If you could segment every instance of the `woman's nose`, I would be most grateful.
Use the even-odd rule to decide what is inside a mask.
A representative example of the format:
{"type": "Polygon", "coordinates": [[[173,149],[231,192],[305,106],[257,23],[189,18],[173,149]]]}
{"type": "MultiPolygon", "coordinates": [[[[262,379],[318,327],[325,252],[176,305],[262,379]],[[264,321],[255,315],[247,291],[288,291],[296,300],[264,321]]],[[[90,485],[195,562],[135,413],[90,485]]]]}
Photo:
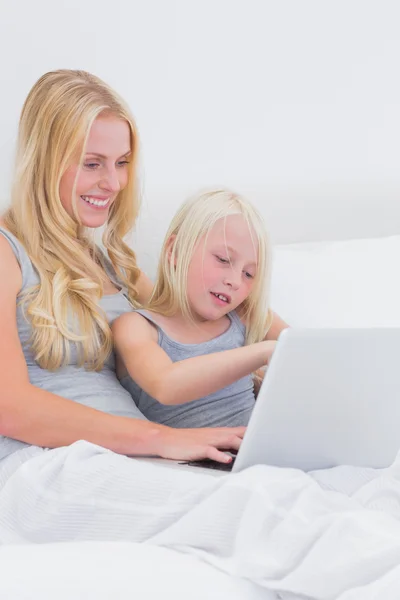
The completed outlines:
{"type": "Polygon", "coordinates": [[[119,178],[116,169],[109,169],[99,185],[100,188],[109,191],[113,193],[117,193],[121,189],[119,178]]]}

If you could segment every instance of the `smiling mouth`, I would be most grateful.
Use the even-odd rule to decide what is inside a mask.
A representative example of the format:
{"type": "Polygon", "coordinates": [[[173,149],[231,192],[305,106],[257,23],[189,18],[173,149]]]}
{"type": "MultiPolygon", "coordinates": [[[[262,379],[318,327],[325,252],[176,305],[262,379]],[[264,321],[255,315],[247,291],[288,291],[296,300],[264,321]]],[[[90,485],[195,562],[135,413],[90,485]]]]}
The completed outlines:
{"type": "Polygon", "coordinates": [[[104,208],[108,206],[110,202],[111,198],[109,198],[102,200],[93,198],[89,196],[80,196],[84,202],[92,206],[99,208],[104,208]]]}
{"type": "Polygon", "coordinates": [[[211,294],[215,296],[215,297],[228,304],[232,301],[231,300],[229,296],[226,296],[222,294],[211,292],[211,294]]]}

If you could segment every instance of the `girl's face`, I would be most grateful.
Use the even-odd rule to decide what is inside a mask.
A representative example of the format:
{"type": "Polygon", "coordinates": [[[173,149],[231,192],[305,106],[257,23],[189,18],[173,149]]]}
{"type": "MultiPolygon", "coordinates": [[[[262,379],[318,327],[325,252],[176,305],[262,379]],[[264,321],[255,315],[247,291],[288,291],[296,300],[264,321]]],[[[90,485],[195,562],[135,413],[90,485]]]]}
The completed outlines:
{"type": "Polygon", "coordinates": [[[107,220],[110,208],[115,201],[119,192],[127,185],[129,175],[128,171],[129,157],[131,151],[130,128],[127,122],[114,116],[101,116],[94,121],[89,134],[83,164],[74,164],[68,168],[61,178],[60,187],[60,197],[62,205],[68,214],[74,219],[73,204],[73,193],[75,198],[77,212],[83,226],[91,228],[102,226],[107,220]],[[74,195],[74,185],[76,180],[76,186],[74,195]]]}
{"type": "Polygon", "coordinates": [[[258,252],[255,233],[249,231],[249,226],[243,217],[239,215],[229,215],[226,219],[218,220],[207,236],[202,237],[196,247],[189,267],[187,289],[189,304],[197,320],[215,320],[240,306],[249,295],[252,289],[257,269],[258,259],[258,252]]]}

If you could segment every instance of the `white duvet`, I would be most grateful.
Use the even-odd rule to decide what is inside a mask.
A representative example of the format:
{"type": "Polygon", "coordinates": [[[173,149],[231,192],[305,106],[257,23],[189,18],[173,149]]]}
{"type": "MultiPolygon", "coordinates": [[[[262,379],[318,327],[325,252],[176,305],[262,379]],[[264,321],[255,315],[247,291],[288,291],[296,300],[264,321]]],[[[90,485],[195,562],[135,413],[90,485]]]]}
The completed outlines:
{"type": "Polygon", "coordinates": [[[170,469],[143,461],[122,457],[85,442],[79,442],[70,447],[39,453],[16,468],[15,461],[0,473],[0,544],[88,541],[130,541],[159,546],[198,557],[225,573],[241,577],[278,594],[283,599],[396,600],[400,599],[400,458],[384,472],[346,467],[309,474],[294,470],[257,466],[240,473],[219,478],[186,470],[170,469]]]}

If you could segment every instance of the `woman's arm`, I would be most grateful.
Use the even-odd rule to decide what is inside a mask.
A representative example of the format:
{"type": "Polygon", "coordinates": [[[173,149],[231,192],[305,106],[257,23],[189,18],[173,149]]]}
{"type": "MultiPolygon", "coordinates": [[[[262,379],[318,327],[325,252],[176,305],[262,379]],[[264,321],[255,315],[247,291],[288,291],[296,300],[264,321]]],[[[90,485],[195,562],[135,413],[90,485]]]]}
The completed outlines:
{"type": "Polygon", "coordinates": [[[16,308],[17,296],[22,284],[21,272],[16,259],[6,239],[0,235],[0,411],[0,434],[31,444],[51,448],[69,445],[75,441],[83,439],[123,454],[142,455],[156,455],[168,458],[186,459],[206,457],[225,462],[230,459],[218,449],[238,448],[245,428],[228,428],[189,430],[182,432],[145,421],[111,415],[82,405],[41,389],[30,384],[26,364],[19,339],[16,321],[16,308]]]}
{"type": "Polygon", "coordinates": [[[141,273],[136,283],[138,294],[138,299],[141,304],[145,305],[150,298],[154,287],[153,283],[147,276],[143,271],[141,273]]]}
{"type": "Polygon", "coordinates": [[[102,445],[118,452],[139,452],[142,445],[146,451],[146,445],[141,437],[141,432],[145,433],[149,428],[149,424],[125,420],[81,405],[36,387],[30,384],[25,360],[20,343],[16,322],[16,313],[17,295],[23,283],[20,268],[7,240],[0,235],[0,372],[0,434],[29,443],[45,447],[55,447],[67,445],[80,439],[84,439],[102,445]]]}
{"type": "Polygon", "coordinates": [[[138,313],[126,313],[113,322],[113,330],[115,347],[129,374],[141,388],[162,404],[171,405],[186,403],[203,397],[224,387],[251,373],[258,368],[267,364],[274,348],[274,342],[266,341],[234,349],[186,359],[174,363],[158,344],[156,328],[138,313]]]}

